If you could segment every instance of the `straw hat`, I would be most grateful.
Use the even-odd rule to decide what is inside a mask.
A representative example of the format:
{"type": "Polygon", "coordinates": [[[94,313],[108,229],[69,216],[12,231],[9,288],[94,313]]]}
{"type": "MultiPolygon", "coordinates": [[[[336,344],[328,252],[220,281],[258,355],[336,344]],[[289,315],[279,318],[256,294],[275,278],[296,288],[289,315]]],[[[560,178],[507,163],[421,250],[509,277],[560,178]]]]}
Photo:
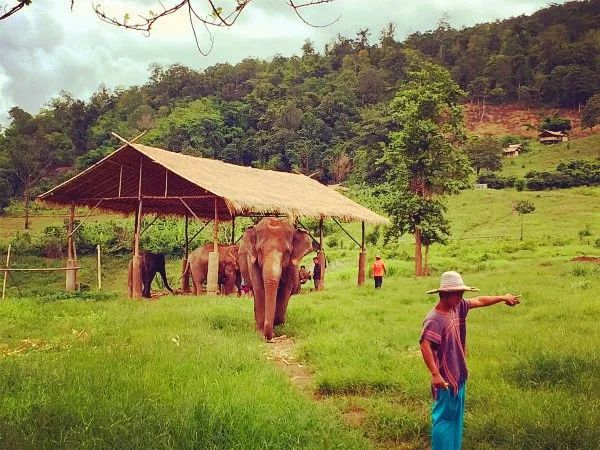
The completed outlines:
{"type": "Polygon", "coordinates": [[[381,255],[378,254],[374,257],[377,259],[381,259],[381,255]]]}
{"type": "Polygon", "coordinates": [[[431,294],[441,292],[455,292],[474,291],[478,291],[479,289],[465,285],[461,276],[458,272],[454,271],[448,271],[441,274],[440,284],[440,288],[428,291],[427,290],[427,294],[431,294]]]}

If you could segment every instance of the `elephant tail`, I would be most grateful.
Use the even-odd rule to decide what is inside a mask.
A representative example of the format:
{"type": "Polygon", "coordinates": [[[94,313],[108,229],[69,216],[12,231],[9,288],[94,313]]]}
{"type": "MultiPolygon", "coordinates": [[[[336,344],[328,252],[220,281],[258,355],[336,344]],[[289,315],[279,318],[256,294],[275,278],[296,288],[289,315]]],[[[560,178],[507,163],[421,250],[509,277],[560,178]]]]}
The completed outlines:
{"type": "Polygon", "coordinates": [[[189,275],[190,271],[190,264],[189,260],[187,261],[186,262],[186,266],[179,280],[181,280],[185,277],[189,275]]]}

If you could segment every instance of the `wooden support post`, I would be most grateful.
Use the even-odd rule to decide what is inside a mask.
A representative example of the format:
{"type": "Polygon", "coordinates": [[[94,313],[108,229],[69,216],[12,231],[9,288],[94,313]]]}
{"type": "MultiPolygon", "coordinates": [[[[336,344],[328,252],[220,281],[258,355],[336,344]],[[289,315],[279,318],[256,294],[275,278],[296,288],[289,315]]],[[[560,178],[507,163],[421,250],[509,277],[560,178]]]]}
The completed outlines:
{"type": "Polygon", "coordinates": [[[128,263],[128,269],[127,288],[127,292],[128,298],[132,298],[133,294],[133,260],[129,260],[128,263]]]}
{"type": "Polygon", "coordinates": [[[323,290],[325,286],[325,282],[326,262],[324,251],[324,236],[323,223],[323,219],[321,216],[319,223],[319,248],[318,259],[321,269],[321,276],[317,290],[323,290]]]}
{"type": "Polygon", "coordinates": [[[231,230],[231,243],[232,245],[236,243],[235,236],[235,216],[232,216],[232,220],[231,225],[232,229],[231,230]]]}
{"type": "Polygon", "coordinates": [[[358,276],[358,286],[364,285],[366,277],[366,258],[365,235],[365,223],[363,220],[361,228],[362,232],[361,237],[361,247],[359,255],[358,276]]]}
{"type": "Polygon", "coordinates": [[[207,280],[207,293],[212,294],[217,294],[219,289],[218,276],[219,263],[218,242],[218,200],[215,196],[214,203],[214,216],[213,239],[213,252],[209,253],[207,280]]]}
{"type": "Polygon", "coordinates": [[[101,248],[99,244],[97,246],[97,275],[98,289],[101,290],[102,286],[102,280],[101,259],[101,248]]]}
{"type": "Polygon", "coordinates": [[[184,293],[190,293],[190,280],[189,278],[190,274],[185,272],[187,266],[187,262],[189,257],[189,216],[186,212],[185,219],[185,233],[184,254],[184,258],[182,262],[182,275],[181,288],[184,293]]]}
{"type": "Polygon", "coordinates": [[[65,271],[65,287],[67,292],[72,292],[76,290],[77,286],[77,280],[76,259],[74,245],[74,238],[73,234],[74,226],[74,219],[75,205],[71,203],[68,224],[67,253],[68,257],[66,267],[70,269],[65,271]]]}
{"type": "Polygon", "coordinates": [[[140,234],[143,202],[139,199],[138,206],[138,212],[136,216],[133,263],[132,266],[132,298],[138,299],[142,298],[142,278],[141,274],[142,266],[142,258],[140,250],[140,234]]]}
{"type": "MultiPolygon", "coordinates": [[[[7,278],[10,272],[4,271],[3,285],[2,288],[2,299],[4,299],[6,290],[7,278]]],[[[8,245],[7,254],[5,268],[8,269],[10,264],[11,246],[11,244],[8,245]]]]}
{"type": "Polygon", "coordinates": [[[131,294],[132,298],[138,299],[142,299],[142,273],[141,275],[142,265],[140,249],[141,226],[143,209],[142,190],[143,161],[143,157],[140,157],[140,162],[138,184],[138,205],[135,224],[134,247],[134,252],[132,266],[132,285],[131,294]]]}

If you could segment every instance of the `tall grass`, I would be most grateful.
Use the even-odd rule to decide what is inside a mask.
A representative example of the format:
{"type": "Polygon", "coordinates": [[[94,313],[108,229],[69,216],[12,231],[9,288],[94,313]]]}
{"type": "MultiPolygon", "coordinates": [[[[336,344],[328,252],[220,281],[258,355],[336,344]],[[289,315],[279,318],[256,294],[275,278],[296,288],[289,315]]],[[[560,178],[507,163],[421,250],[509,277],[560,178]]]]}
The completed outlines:
{"type": "MultiPolygon", "coordinates": [[[[600,312],[600,270],[594,263],[570,262],[577,255],[599,255],[593,246],[577,239],[581,224],[590,223],[594,237],[600,236],[598,199],[600,188],[538,193],[470,191],[451,199],[448,205],[455,235],[447,247],[433,246],[429,257],[434,277],[414,280],[411,237],[404,237],[390,248],[380,240],[368,250],[370,259],[380,250],[391,270],[379,291],[374,290],[369,279],[365,287],[355,288],[357,251],[340,231],[336,236],[336,247],[328,249],[327,291],[304,293],[291,299],[287,323],[277,331],[295,339],[295,356],[314,373],[313,396],[302,392],[264,356],[270,348],[253,332],[251,303],[248,299],[169,296],[153,302],[123,300],[127,258],[105,259],[105,294],[95,292],[94,258],[82,258],[82,281],[91,288],[75,298],[59,293],[64,283],[62,275],[17,275],[29,299],[19,299],[15,287],[9,288],[10,299],[0,305],[0,447],[17,448],[57,447],[344,448],[426,448],[429,443],[430,380],[417,347],[422,320],[436,300],[423,292],[436,286],[441,270],[461,269],[467,283],[480,287],[483,294],[514,292],[522,295],[523,303],[514,309],[498,305],[468,314],[468,383],[465,448],[497,449],[530,448],[600,448],[600,402],[596,393],[600,377],[599,330],[600,312]],[[537,210],[527,218],[524,241],[515,240],[519,230],[509,207],[515,199],[533,199],[537,210]]],[[[169,259],[167,271],[172,285],[176,285],[181,261],[169,259]]],[[[14,264],[43,265],[44,260],[17,258],[14,264]]],[[[348,229],[355,234],[359,228],[353,224],[348,229]]]]}

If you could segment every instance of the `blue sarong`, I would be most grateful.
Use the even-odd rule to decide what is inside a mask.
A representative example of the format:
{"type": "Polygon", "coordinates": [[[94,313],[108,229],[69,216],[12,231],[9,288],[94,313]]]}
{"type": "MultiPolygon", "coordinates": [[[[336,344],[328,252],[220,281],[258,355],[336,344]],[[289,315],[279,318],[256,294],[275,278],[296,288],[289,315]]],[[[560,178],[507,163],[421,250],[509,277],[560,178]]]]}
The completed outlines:
{"type": "Polygon", "coordinates": [[[456,396],[451,389],[438,389],[435,402],[432,408],[432,450],[461,450],[464,420],[465,388],[464,382],[459,388],[456,396]]]}

